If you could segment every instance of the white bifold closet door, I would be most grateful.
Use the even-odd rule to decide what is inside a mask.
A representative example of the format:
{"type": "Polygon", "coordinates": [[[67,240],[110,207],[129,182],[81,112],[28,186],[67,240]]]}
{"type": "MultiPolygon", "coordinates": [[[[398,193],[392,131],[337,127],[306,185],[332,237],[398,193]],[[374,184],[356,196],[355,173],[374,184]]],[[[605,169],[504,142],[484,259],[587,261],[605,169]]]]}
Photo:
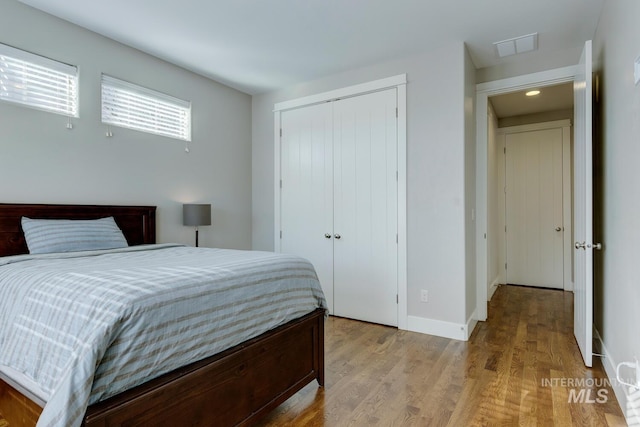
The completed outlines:
{"type": "Polygon", "coordinates": [[[396,89],[347,99],[334,103],[334,311],[335,315],[397,326],[397,181],[396,177],[397,157],[396,89]]]}
{"type": "Polygon", "coordinates": [[[397,326],[397,144],[396,89],[382,91],[283,112],[281,116],[282,131],[281,146],[281,251],[299,254],[308,258],[316,268],[332,314],[345,317],[389,325],[397,326]]]}
{"type": "Polygon", "coordinates": [[[316,270],[331,312],[333,312],[333,193],[332,110],[331,103],[325,103],[287,111],[281,114],[281,210],[281,252],[299,255],[311,261],[316,270]]]}

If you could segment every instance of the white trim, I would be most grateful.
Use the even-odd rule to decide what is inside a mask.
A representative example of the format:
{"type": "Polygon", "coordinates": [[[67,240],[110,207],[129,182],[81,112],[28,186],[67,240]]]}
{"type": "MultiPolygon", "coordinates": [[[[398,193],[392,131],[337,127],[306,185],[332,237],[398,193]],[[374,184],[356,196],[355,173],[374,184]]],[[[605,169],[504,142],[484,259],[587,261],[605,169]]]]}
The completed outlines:
{"type": "Polygon", "coordinates": [[[545,122],[528,124],[505,127],[498,129],[498,133],[504,134],[508,134],[541,130],[552,129],[571,126],[571,120],[567,119],[552,121],[545,122]]]}
{"type": "Polygon", "coordinates": [[[475,311],[465,324],[461,324],[414,316],[408,316],[408,330],[410,331],[463,341],[468,341],[469,338],[477,322],[477,317],[475,311]]]}
{"type": "Polygon", "coordinates": [[[279,102],[274,105],[274,111],[280,111],[323,102],[345,97],[361,95],[367,93],[400,86],[407,83],[406,74],[401,74],[394,76],[360,84],[312,95],[287,101],[279,102]]]}
{"type": "Polygon", "coordinates": [[[484,322],[488,316],[487,299],[487,292],[488,271],[487,260],[488,242],[487,238],[488,228],[487,198],[488,194],[488,99],[487,93],[476,93],[476,301],[477,305],[476,309],[477,319],[484,322]]]}
{"type": "Polygon", "coordinates": [[[500,284],[499,278],[496,278],[492,283],[488,291],[488,301],[490,301],[498,288],[498,287],[500,284]]]}
{"type": "Polygon", "coordinates": [[[578,69],[578,65],[574,65],[555,69],[493,81],[476,84],[476,93],[488,93],[492,95],[517,91],[533,87],[541,87],[559,84],[573,81],[578,69]]]}
{"type": "Polygon", "coordinates": [[[398,118],[397,122],[398,142],[398,149],[397,153],[398,163],[398,185],[397,189],[398,199],[398,215],[397,219],[398,235],[398,249],[397,253],[398,259],[398,328],[404,330],[408,329],[408,272],[407,249],[407,139],[407,126],[406,84],[397,85],[397,97],[398,118]]]}
{"type": "Polygon", "coordinates": [[[281,138],[280,134],[281,130],[281,115],[280,111],[274,111],[274,140],[275,144],[274,155],[274,231],[274,252],[281,252],[281,240],[280,236],[281,224],[281,193],[280,189],[281,171],[281,138]]]}
{"type": "Polygon", "coordinates": [[[278,103],[274,104],[274,249],[277,253],[281,250],[280,229],[281,199],[280,190],[281,168],[280,160],[281,152],[281,146],[280,141],[281,111],[327,101],[342,97],[355,96],[395,87],[397,91],[397,148],[398,194],[397,198],[398,219],[397,217],[398,249],[397,253],[398,261],[397,283],[398,289],[398,329],[408,330],[408,291],[407,228],[407,124],[406,73],[390,77],[327,92],[278,103]]]}
{"type": "Polygon", "coordinates": [[[487,208],[487,124],[488,110],[487,105],[489,96],[535,87],[541,87],[574,81],[577,70],[577,65],[561,68],[484,83],[476,84],[476,218],[477,222],[476,229],[476,296],[477,306],[476,311],[477,319],[483,321],[487,319],[487,298],[488,294],[487,263],[487,242],[486,235],[488,227],[487,208]]]}
{"type": "Polygon", "coordinates": [[[464,332],[465,334],[465,341],[468,341],[474,330],[478,322],[477,317],[475,310],[474,311],[468,319],[465,328],[464,332]]]}
{"type": "Polygon", "coordinates": [[[499,162],[495,164],[499,164],[498,177],[499,186],[498,186],[498,201],[499,205],[498,226],[497,230],[500,234],[501,239],[498,239],[499,275],[500,283],[507,284],[507,278],[506,263],[507,257],[506,253],[507,239],[507,233],[502,231],[506,224],[506,194],[504,190],[506,186],[506,135],[499,132],[499,129],[496,129],[496,138],[500,149],[498,155],[499,162]],[[499,190],[502,187],[502,191],[499,190]]]}
{"type": "Polygon", "coordinates": [[[640,425],[640,391],[636,391],[633,396],[630,396],[630,387],[623,385],[617,381],[616,370],[617,364],[606,347],[597,328],[594,325],[593,329],[594,333],[594,340],[597,342],[595,348],[599,350],[602,355],[601,360],[603,366],[606,374],[613,389],[615,396],[624,415],[626,421],[629,426],[636,426],[640,425]]]}
{"type": "MultiPolygon", "coordinates": [[[[608,378],[611,380],[616,378],[616,365],[611,355],[605,345],[597,328],[594,325],[594,340],[596,343],[594,350],[598,351],[602,354],[601,361],[608,378]]],[[[614,386],[614,390],[617,396],[619,391],[622,392],[622,390],[617,390],[614,386]]],[[[618,400],[622,403],[620,398],[618,396],[618,400]]]]}
{"type": "Polygon", "coordinates": [[[571,146],[572,146],[570,126],[563,126],[563,220],[564,260],[564,277],[563,282],[565,291],[573,291],[574,287],[573,280],[573,231],[572,206],[573,202],[572,183],[572,171],[571,167],[572,161],[572,155],[571,146]]]}

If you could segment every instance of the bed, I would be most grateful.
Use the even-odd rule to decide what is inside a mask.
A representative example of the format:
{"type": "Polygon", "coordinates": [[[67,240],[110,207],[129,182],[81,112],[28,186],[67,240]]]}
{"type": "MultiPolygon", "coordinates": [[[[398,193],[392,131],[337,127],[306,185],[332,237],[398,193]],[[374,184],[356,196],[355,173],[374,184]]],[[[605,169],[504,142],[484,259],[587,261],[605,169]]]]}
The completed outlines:
{"type": "MultiPolygon", "coordinates": [[[[317,295],[317,307],[305,308],[305,312],[297,305],[287,311],[292,319],[278,315],[263,315],[276,318],[280,323],[238,343],[229,338],[232,344],[213,353],[129,387],[81,407],[81,423],[86,426],[211,425],[250,425],[315,379],[321,387],[324,383],[324,327],[325,309],[322,297],[317,295]]],[[[29,255],[13,256],[28,253],[21,225],[21,217],[84,220],[113,217],[131,247],[92,254],[88,257],[111,262],[112,258],[134,262],[139,257],[150,257],[154,251],[170,259],[186,259],[215,256],[228,262],[214,271],[231,283],[239,279],[231,275],[231,265],[254,262],[253,257],[258,257],[262,266],[266,265],[275,254],[241,251],[220,252],[210,249],[201,250],[177,245],[155,245],[155,207],[141,206],[111,206],[0,204],[0,258],[11,259],[10,268],[16,269],[22,263],[35,271],[41,269],[40,261],[29,255]]],[[[43,404],[38,393],[31,390],[6,367],[0,370],[0,423],[11,427],[35,425],[40,417],[43,404]]],[[[107,369],[101,369],[108,359],[129,360],[125,354],[109,358],[112,343],[102,359],[98,357],[91,390],[94,398],[101,377],[107,369]]],[[[305,266],[300,263],[303,273],[291,274],[291,278],[307,283],[305,266]]],[[[45,262],[65,264],[67,258],[54,255],[45,262]]],[[[166,370],[172,358],[158,357],[166,370]]],[[[294,259],[274,258],[274,262],[301,262],[294,259]]],[[[267,305],[276,304],[275,299],[287,299],[274,296],[267,305]]],[[[91,262],[82,255],[78,264],[91,262]]],[[[280,264],[280,271],[290,271],[284,264],[280,264]]],[[[257,326],[266,327],[260,319],[257,326]]],[[[149,281],[160,287],[160,282],[149,281]]],[[[48,425],[59,425],[53,421],[48,425]]]]}

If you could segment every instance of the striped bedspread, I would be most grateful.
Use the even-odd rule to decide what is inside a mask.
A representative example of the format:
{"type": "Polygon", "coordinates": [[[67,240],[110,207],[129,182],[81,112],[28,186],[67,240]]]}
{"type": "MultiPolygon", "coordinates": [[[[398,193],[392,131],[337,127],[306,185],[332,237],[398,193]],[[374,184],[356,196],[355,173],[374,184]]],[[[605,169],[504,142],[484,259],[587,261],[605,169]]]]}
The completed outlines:
{"type": "Polygon", "coordinates": [[[313,265],[300,257],[264,252],[197,248],[174,245],[148,245],[114,250],[61,254],[27,255],[0,258],[0,364],[11,367],[33,379],[49,397],[37,426],[79,426],[87,406],[184,365],[205,358],[326,305],[313,265]]]}

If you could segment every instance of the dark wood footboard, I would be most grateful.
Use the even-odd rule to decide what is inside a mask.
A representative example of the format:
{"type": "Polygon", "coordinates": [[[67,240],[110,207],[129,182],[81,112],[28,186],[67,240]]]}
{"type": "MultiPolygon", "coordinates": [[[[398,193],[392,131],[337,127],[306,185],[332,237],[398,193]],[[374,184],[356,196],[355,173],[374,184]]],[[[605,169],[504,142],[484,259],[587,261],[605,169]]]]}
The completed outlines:
{"type": "Polygon", "coordinates": [[[311,381],[317,379],[321,386],[324,382],[324,310],[317,310],[312,313],[222,353],[176,371],[90,407],[85,418],[85,427],[108,426],[174,426],[178,425],[199,426],[222,426],[249,425],[282,403],[311,381]]]}
{"type": "MultiPolygon", "coordinates": [[[[86,427],[127,426],[221,426],[250,425],[282,403],[313,380],[317,380],[320,386],[324,385],[324,310],[320,309],[219,354],[184,367],[89,407],[83,423],[86,427]]],[[[0,380],[0,413],[9,427],[33,427],[39,413],[37,405],[0,380]]]]}

